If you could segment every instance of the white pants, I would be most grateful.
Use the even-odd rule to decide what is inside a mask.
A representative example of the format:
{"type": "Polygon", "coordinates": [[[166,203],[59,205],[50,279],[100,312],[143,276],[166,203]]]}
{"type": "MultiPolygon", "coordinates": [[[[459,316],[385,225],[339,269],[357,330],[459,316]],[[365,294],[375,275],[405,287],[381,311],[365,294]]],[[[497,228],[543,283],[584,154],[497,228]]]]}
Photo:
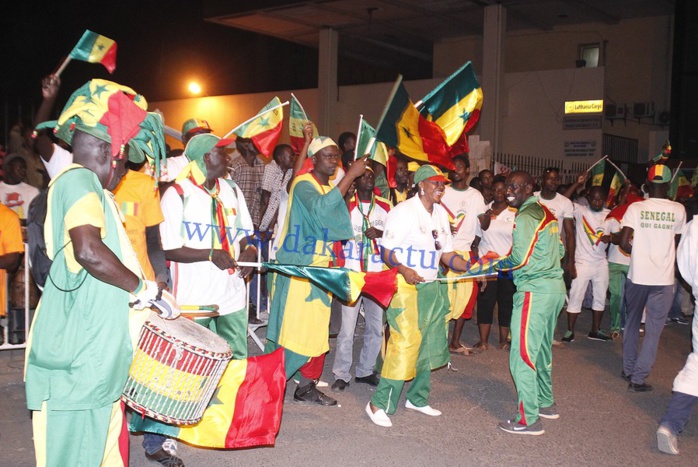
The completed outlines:
{"type": "Polygon", "coordinates": [[[575,263],[577,273],[577,277],[571,283],[569,294],[569,300],[567,310],[568,313],[580,313],[586,290],[590,281],[592,283],[593,293],[593,297],[592,310],[604,310],[606,295],[609,283],[609,275],[608,264],[605,260],[593,264],[575,263]]]}

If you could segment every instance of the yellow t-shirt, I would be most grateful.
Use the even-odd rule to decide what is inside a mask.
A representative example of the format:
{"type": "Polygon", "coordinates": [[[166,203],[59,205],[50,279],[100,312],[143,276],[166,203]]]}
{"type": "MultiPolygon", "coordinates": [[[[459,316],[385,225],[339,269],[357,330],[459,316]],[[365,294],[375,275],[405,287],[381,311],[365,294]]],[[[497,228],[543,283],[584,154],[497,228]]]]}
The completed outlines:
{"type": "MultiPolygon", "coordinates": [[[[16,252],[20,253],[24,252],[24,244],[22,238],[19,216],[13,210],[0,203],[0,256],[16,252]]],[[[0,269],[0,316],[6,316],[7,290],[7,275],[5,269],[0,269]]]]}
{"type": "Polygon", "coordinates": [[[150,280],[155,280],[155,274],[149,261],[146,240],[145,228],[159,225],[164,219],[160,205],[160,197],[153,178],[143,173],[129,170],[114,191],[115,199],[124,215],[125,222],[124,227],[146,276],[150,280]]]}

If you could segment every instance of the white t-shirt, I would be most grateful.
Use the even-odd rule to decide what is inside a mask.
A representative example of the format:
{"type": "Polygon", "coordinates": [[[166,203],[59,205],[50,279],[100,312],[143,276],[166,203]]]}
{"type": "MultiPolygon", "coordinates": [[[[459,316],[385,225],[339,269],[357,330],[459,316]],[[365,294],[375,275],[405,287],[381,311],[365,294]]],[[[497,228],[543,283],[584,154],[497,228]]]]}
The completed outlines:
{"type": "Polygon", "coordinates": [[[464,190],[457,190],[450,186],[447,186],[441,201],[441,205],[445,208],[452,219],[457,228],[457,232],[453,237],[453,248],[458,251],[469,252],[477,231],[479,224],[478,216],[484,213],[487,209],[482,194],[477,190],[471,187],[464,190]]]}
{"type": "Polygon", "coordinates": [[[66,167],[73,162],[73,154],[69,151],[53,143],[53,154],[49,161],[46,161],[42,156],[41,160],[45,167],[49,178],[52,179],[66,167]]]}
{"type": "Polygon", "coordinates": [[[685,209],[681,204],[667,199],[651,198],[631,204],[624,215],[621,226],[633,228],[633,244],[628,277],[634,284],[661,286],[674,285],[675,241],[675,235],[682,234],[685,228],[686,213],[685,209]]]}
{"type": "Polygon", "coordinates": [[[39,193],[38,189],[24,182],[14,185],[10,185],[0,180],[0,202],[14,211],[18,215],[20,219],[25,219],[28,213],[28,209],[31,202],[39,193]]]}
{"type": "Polygon", "coordinates": [[[363,217],[362,213],[368,213],[368,218],[370,226],[385,231],[385,222],[390,209],[390,206],[387,200],[374,196],[375,202],[372,208],[370,203],[361,203],[360,210],[358,205],[353,207],[350,212],[350,217],[354,234],[353,238],[346,241],[343,247],[345,255],[345,267],[357,271],[377,272],[383,270],[383,264],[380,253],[381,238],[375,239],[375,243],[369,239],[367,239],[372,245],[372,249],[373,253],[367,258],[368,262],[366,270],[363,267],[362,261],[363,239],[363,217]]]}
{"type": "Polygon", "coordinates": [[[340,182],[345,176],[346,175],[346,171],[340,166],[342,165],[338,165],[336,170],[334,174],[329,178],[329,184],[332,186],[337,186],[340,182]]]}
{"type": "MultiPolygon", "coordinates": [[[[485,231],[482,231],[478,222],[477,234],[481,239],[478,249],[480,256],[485,256],[490,250],[501,256],[507,255],[511,251],[513,240],[513,230],[517,208],[508,207],[491,220],[489,228],[485,231]]],[[[491,208],[493,203],[490,203],[487,208],[491,208]]]]}
{"type": "Polygon", "coordinates": [[[594,211],[589,207],[578,203],[574,203],[573,217],[574,217],[576,235],[575,240],[576,247],[575,254],[575,264],[592,264],[607,261],[606,250],[607,244],[599,241],[600,237],[608,232],[606,230],[606,218],[610,210],[605,208],[599,211],[594,211]]]}
{"type": "Polygon", "coordinates": [[[382,243],[383,247],[392,250],[396,255],[399,262],[414,270],[422,277],[427,280],[434,280],[437,276],[441,254],[453,251],[453,241],[447,212],[440,204],[433,204],[433,212],[429,214],[417,195],[395,206],[387,215],[382,243]]]}
{"type": "MultiPolygon", "coordinates": [[[[630,265],[630,255],[626,253],[617,245],[610,243],[608,253],[608,261],[614,263],[624,265],[630,265]]],[[[606,218],[605,232],[610,235],[618,233],[621,231],[621,224],[616,218],[606,218]]]]}
{"type": "MultiPolygon", "coordinates": [[[[197,249],[212,249],[212,234],[218,235],[217,226],[212,227],[212,200],[210,196],[187,180],[182,180],[178,185],[182,187],[184,201],[174,187],[168,188],[162,197],[161,205],[165,221],[159,225],[163,250],[170,250],[186,247],[197,249]]],[[[183,263],[172,261],[170,267],[173,284],[173,293],[178,303],[185,305],[204,305],[215,304],[219,305],[219,313],[223,315],[242,310],[246,304],[246,289],[244,280],[239,276],[238,271],[221,270],[210,261],[183,263]]],[[[224,204],[229,242],[237,260],[240,253],[240,240],[253,233],[254,228],[241,190],[236,186],[234,192],[228,183],[221,179],[219,198],[224,204]]],[[[220,248],[220,242],[216,241],[216,249],[220,248]]]]}

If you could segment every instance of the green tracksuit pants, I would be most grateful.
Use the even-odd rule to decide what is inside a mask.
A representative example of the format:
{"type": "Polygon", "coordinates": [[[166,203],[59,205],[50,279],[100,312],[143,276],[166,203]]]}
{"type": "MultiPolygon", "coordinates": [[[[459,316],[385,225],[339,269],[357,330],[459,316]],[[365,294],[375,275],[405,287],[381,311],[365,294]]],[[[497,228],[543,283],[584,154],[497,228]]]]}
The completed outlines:
{"type": "Polygon", "coordinates": [[[551,378],[552,360],[552,341],[559,311],[564,303],[565,293],[542,293],[526,291],[517,291],[514,295],[514,305],[511,323],[512,343],[510,353],[510,369],[516,386],[518,397],[518,411],[516,422],[526,425],[534,424],[539,419],[539,407],[548,407],[554,403],[551,378]]]}
{"type": "Polygon", "coordinates": [[[609,262],[609,280],[610,302],[611,332],[620,332],[622,319],[621,314],[623,295],[626,280],[629,269],[629,265],[625,265],[611,262],[609,262]]]}

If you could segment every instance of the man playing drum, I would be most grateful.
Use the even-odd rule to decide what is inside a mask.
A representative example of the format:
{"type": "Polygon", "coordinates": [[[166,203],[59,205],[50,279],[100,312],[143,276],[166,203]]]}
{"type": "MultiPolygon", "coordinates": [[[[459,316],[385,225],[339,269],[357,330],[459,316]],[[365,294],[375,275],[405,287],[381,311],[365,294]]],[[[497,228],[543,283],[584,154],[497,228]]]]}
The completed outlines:
{"type": "Polygon", "coordinates": [[[57,122],[45,122],[44,127],[55,126],[56,136],[73,146],[74,162],[51,181],[45,231],[47,253],[53,264],[31,329],[26,358],[26,395],[28,408],[33,411],[33,430],[37,465],[128,465],[128,449],[120,449],[128,440],[120,397],[132,359],[132,344],[129,325],[129,302],[137,303],[134,307],[142,308],[158,295],[157,283],[145,279],[121,222],[117,205],[107,189],[113,189],[123,176],[127,158],[139,163],[145,156],[164,151],[163,127],[159,116],[146,113],[146,100],[129,88],[105,80],[92,80],[73,93],[57,122]]]}

